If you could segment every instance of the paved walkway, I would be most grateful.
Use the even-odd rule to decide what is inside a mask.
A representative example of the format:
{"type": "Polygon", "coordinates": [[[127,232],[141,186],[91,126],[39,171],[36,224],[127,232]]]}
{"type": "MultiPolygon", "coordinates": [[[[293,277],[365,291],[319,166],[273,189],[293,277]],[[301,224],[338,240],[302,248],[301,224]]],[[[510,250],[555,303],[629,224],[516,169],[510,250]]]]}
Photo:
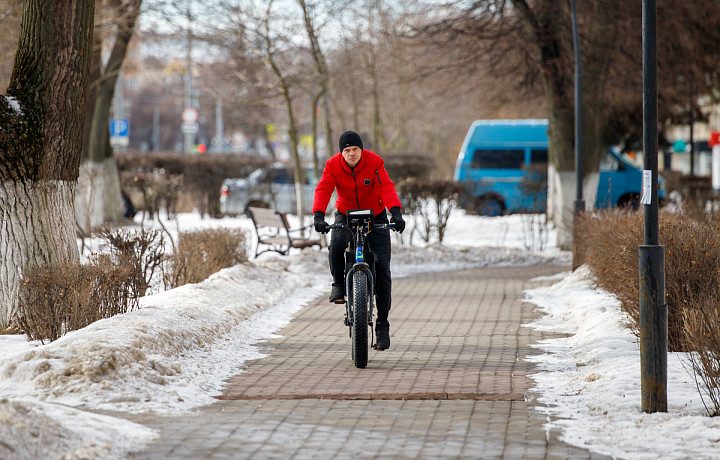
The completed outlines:
{"type": "Polygon", "coordinates": [[[533,352],[529,345],[547,335],[521,326],[537,317],[533,305],[522,302],[523,290],[537,285],[531,278],[561,271],[563,267],[526,267],[481,269],[428,274],[394,281],[391,320],[391,349],[381,352],[371,350],[367,369],[356,369],[351,360],[347,328],[342,325],[343,307],[329,304],[324,297],[302,310],[280,333],[281,337],[266,342],[268,357],[252,362],[231,380],[218,402],[190,416],[170,418],[146,417],[142,422],[161,431],[161,438],[133,457],[137,459],[365,458],[601,459],[605,457],[566,445],[544,429],[545,416],[536,411],[529,376],[534,366],[523,358],[533,352]]]}

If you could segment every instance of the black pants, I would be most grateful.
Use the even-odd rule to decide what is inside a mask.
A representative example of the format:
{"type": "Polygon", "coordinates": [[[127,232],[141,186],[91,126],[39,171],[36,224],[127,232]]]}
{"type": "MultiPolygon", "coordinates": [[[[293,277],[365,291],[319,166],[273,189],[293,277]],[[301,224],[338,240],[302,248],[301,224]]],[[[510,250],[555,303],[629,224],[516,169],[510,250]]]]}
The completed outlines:
{"type": "MultiPolygon", "coordinates": [[[[377,318],[377,324],[388,324],[388,316],[391,306],[391,289],[392,285],[390,268],[391,254],[390,229],[373,229],[367,239],[370,249],[374,253],[375,265],[375,283],[377,318]]],[[[348,229],[332,230],[329,248],[329,260],[330,270],[333,277],[333,285],[345,286],[345,251],[352,237],[351,233],[348,229]]],[[[388,223],[387,215],[384,211],[374,217],[374,224],[388,223]]],[[[347,224],[346,215],[336,212],[335,224],[347,224]]]]}

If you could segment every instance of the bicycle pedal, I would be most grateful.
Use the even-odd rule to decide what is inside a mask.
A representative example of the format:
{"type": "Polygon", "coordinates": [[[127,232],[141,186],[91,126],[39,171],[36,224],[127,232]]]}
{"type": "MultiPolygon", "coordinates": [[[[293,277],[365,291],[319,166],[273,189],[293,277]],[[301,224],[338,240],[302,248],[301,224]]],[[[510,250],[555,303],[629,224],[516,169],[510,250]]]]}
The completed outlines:
{"type": "Polygon", "coordinates": [[[336,299],[332,301],[332,303],[339,304],[344,304],[346,303],[345,299],[336,299]]]}
{"type": "Polygon", "coordinates": [[[374,350],[379,351],[385,351],[386,349],[387,348],[382,348],[378,347],[378,345],[377,344],[373,344],[372,347],[374,350]]]}

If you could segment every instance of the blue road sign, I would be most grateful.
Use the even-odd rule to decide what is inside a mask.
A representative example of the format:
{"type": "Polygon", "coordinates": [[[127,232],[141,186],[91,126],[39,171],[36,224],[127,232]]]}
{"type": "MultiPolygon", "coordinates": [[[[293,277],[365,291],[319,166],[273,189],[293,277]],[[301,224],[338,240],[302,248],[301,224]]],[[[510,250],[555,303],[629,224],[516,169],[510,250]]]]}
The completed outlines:
{"type": "Polygon", "coordinates": [[[129,144],[129,119],[112,119],[110,122],[110,143],[112,147],[127,147],[129,144]]]}
{"type": "Polygon", "coordinates": [[[110,137],[129,137],[129,119],[112,119],[110,123],[110,137]]]}

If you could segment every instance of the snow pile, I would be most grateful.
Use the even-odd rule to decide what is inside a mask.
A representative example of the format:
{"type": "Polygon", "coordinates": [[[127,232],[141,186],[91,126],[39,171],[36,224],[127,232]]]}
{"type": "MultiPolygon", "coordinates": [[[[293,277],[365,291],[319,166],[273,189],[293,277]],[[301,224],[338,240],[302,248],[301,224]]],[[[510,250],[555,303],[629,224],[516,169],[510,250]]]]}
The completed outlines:
{"type": "MultiPolygon", "coordinates": [[[[14,354],[0,363],[0,393],[7,397],[26,397],[104,410],[173,412],[209,403],[220,390],[223,381],[216,379],[219,365],[228,376],[242,363],[226,354],[233,348],[229,342],[237,339],[237,346],[256,341],[269,334],[278,327],[277,315],[289,320],[291,313],[320,292],[313,288],[310,274],[293,273],[247,264],[226,269],[195,285],[188,285],[142,299],[142,309],[96,322],[81,330],[72,332],[52,343],[14,354]],[[272,306],[276,316],[273,321],[264,320],[263,315],[272,306]]],[[[244,357],[256,358],[258,353],[243,353],[244,357]]]]}
{"type": "Polygon", "coordinates": [[[648,459],[720,458],[720,419],[707,417],[692,377],[683,366],[684,354],[672,353],[668,355],[668,413],[647,414],[641,411],[640,378],[640,352],[637,338],[622,325],[627,320],[616,297],[593,286],[593,279],[586,267],[582,267],[553,286],[526,291],[527,299],[541,308],[547,316],[527,326],[540,330],[570,335],[543,341],[537,347],[545,353],[530,357],[544,371],[532,375],[537,384],[533,391],[540,393],[539,401],[547,406],[546,411],[559,419],[548,423],[547,429],[556,428],[562,430],[561,439],[566,442],[617,458],[648,459]]]}
{"type": "Polygon", "coordinates": [[[68,459],[123,459],[127,451],[140,448],[157,436],[153,431],[141,425],[117,418],[91,413],[60,405],[40,402],[2,399],[0,403],[0,458],[30,460],[57,458],[68,459]]]}

